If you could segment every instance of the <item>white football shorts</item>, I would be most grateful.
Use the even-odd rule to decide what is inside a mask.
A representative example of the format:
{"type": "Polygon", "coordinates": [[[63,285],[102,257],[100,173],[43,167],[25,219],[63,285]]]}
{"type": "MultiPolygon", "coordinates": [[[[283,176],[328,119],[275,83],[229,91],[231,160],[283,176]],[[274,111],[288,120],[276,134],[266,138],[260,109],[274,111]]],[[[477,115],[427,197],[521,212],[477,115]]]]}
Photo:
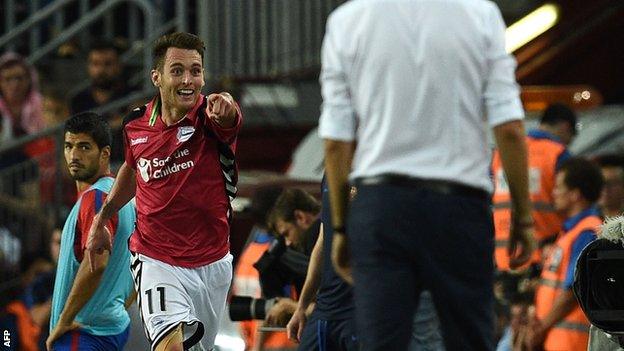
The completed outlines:
{"type": "Polygon", "coordinates": [[[172,330],[182,323],[184,332],[184,350],[196,345],[192,350],[212,350],[218,330],[219,322],[225,309],[225,305],[232,278],[232,264],[233,256],[229,253],[221,259],[208,265],[195,268],[185,268],[171,265],[141,254],[132,253],[131,266],[137,297],[145,332],[153,351],[161,340],[172,330]]]}

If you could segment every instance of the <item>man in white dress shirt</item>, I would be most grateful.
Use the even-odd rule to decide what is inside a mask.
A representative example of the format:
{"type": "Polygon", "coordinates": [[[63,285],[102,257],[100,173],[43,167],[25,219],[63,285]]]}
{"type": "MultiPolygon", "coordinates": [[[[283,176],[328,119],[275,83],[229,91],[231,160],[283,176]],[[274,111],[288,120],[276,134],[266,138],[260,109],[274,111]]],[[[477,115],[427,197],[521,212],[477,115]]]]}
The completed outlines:
{"type": "Polygon", "coordinates": [[[494,350],[493,296],[493,229],[490,206],[492,183],[489,173],[490,152],[485,129],[492,128],[501,154],[512,197],[514,222],[510,243],[513,267],[528,261],[533,249],[531,209],[528,196],[526,147],[524,138],[523,111],[514,74],[516,62],[505,50],[503,20],[495,3],[483,0],[361,0],[347,2],[330,15],[323,44],[321,78],[323,101],[319,132],[324,141],[334,230],[332,254],[338,273],[351,280],[351,256],[355,286],[356,324],[358,337],[364,350],[406,350],[410,337],[412,316],[422,289],[430,290],[438,313],[446,350],[494,350]],[[359,188],[347,214],[348,179],[359,188]]]}

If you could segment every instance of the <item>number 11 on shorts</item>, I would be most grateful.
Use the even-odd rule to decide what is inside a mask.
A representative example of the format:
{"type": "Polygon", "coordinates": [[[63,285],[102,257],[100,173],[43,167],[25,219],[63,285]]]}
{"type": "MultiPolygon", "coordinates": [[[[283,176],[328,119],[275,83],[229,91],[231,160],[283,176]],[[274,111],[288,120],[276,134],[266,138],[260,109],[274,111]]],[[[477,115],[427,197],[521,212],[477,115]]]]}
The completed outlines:
{"type": "MultiPolygon", "coordinates": [[[[160,306],[160,310],[162,311],[166,311],[165,304],[165,288],[163,287],[157,287],[156,290],[159,294],[160,306]]],[[[147,298],[149,313],[150,314],[154,313],[153,312],[152,291],[152,289],[149,289],[145,291],[147,298]]]]}

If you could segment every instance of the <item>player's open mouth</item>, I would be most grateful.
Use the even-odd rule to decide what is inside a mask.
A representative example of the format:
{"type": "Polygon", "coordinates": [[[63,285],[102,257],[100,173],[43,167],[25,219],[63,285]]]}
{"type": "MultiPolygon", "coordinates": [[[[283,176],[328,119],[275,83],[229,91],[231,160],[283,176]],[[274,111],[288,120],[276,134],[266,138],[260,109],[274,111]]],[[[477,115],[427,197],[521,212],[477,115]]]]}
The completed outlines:
{"type": "Polygon", "coordinates": [[[189,89],[181,89],[177,91],[177,94],[182,96],[187,97],[193,95],[194,91],[195,90],[189,89]]]}

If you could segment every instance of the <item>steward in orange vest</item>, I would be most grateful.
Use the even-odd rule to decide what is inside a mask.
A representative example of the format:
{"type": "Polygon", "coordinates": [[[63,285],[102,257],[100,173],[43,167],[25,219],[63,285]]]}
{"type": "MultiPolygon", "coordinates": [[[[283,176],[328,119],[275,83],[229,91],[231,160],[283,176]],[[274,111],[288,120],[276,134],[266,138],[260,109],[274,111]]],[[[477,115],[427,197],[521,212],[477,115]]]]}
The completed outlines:
{"type": "MultiPolygon", "coordinates": [[[[533,207],[533,218],[535,222],[535,238],[537,242],[541,243],[555,237],[561,229],[562,217],[554,209],[552,193],[555,177],[555,173],[561,163],[570,157],[563,143],[558,138],[543,130],[531,130],[526,138],[527,144],[529,171],[529,187],[530,197],[533,207]]],[[[492,172],[494,176],[493,214],[495,229],[495,261],[498,271],[510,271],[509,263],[510,259],[508,251],[509,237],[511,226],[511,199],[498,151],[495,151],[492,163],[492,172]]],[[[541,260],[541,250],[536,250],[530,263],[539,264],[541,260]]]]}
{"type": "Polygon", "coordinates": [[[590,325],[574,296],[572,289],[574,278],[574,268],[582,249],[594,239],[602,222],[599,211],[593,206],[600,196],[603,184],[603,179],[599,168],[588,160],[577,158],[566,161],[556,176],[554,195],[555,207],[567,215],[563,228],[552,248],[548,252],[537,291],[535,304],[536,319],[532,324],[529,338],[533,347],[542,347],[547,351],[586,351],[590,325]]]}

